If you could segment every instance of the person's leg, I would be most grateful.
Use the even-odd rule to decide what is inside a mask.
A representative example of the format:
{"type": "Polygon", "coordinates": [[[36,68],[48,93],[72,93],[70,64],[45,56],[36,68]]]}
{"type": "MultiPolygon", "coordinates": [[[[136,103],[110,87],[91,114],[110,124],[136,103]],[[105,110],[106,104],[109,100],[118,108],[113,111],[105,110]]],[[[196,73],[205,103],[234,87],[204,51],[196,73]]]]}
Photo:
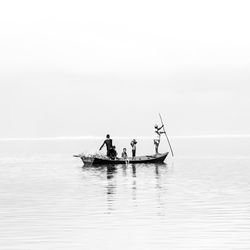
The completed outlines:
{"type": "Polygon", "coordinates": [[[107,157],[110,157],[110,150],[107,150],[107,157]]]}
{"type": "Polygon", "coordinates": [[[154,140],[155,148],[155,153],[158,154],[159,141],[158,140],[154,140]]]}
{"type": "Polygon", "coordinates": [[[156,155],[157,153],[157,144],[156,140],[154,140],[155,150],[156,155]]]}
{"type": "Polygon", "coordinates": [[[134,159],[135,156],[135,152],[136,154],[135,150],[132,150],[132,156],[134,159]]]}

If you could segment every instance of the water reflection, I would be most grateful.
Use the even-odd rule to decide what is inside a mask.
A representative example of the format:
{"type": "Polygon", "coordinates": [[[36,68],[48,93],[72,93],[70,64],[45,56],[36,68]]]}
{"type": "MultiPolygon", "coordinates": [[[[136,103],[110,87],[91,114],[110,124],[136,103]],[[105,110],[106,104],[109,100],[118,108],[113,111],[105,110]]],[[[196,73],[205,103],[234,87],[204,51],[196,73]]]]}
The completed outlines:
{"type": "Polygon", "coordinates": [[[156,192],[157,208],[156,212],[157,216],[162,217],[164,217],[167,209],[166,207],[167,187],[166,183],[168,175],[168,165],[164,163],[162,164],[156,164],[155,167],[155,188],[156,192]]]}
{"type": "Polygon", "coordinates": [[[128,165],[127,164],[123,164],[122,167],[123,172],[123,176],[126,177],[127,175],[127,167],[128,165]]]}
{"type": "Polygon", "coordinates": [[[106,166],[107,170],[107,179],[112,179],[113,178],[115,173],[116,173],[116,169],[117,170],[115,165],[108,165],[106,166]]]}
{"type": "Polygon", "coordinates": [[[133,177],[136,177],[136,168],[135,164],[132,164],[132,169],[133,177]]]}
{"type": "Polygon", "coordinates": [[[126,198],[126,203],[130,203],[136,210],[139,205],[142,195],[146,197],[152,195],[154,198],[156,209],[155,211],[157,215],[161,217],[166,215],[167,206],[166,206],[169,176],[173,168],[164,163],[162,164],[129,164],[113,165],[93,166],[83,167],[85,173],[90,172],[93,176],[93,182],[98,182],[98,180],[94,180],[96,177],[101,178],[105,189],[103,190],[106,194],[106,211],[103,213],[111,214],[118,209],[120,200],[126,198]],[[122,192],[123,196],[120,196],[122,192]]]}
{"type": "Polygon", "coordinates": [[[106,168],[107,169],[106,172],[107,183],[106,187],[107,201],[107,212],[109,213],[114,210],[114,204],[116,197],[115,199],[116,191],[116,185],[117,187],[116,181],[114,177],[116,175],[117,171],[117,170],[116,166],[112,165],[107,165],[106,168]]]}
{"type": "MultiPolygon", "coordinates": [[[[171,163],[160,165],[119,165],[114,168],[87,166],[82,167],[77,158],[69,159],[67,154],[58,153],[59,157],[54,154],[44,157],[33,158],[22,155],[18,158],[1,152],[2,156],[0,171],[0,249],[34,249],[38,250],[45,249],[75,250],[88,249],[126,249],[187,250],[235,249],[250,250],[249,234],[250,230],[250,181],[250,162],[249,157],[244,159],[232,158],[225,159],[217,158],[210,159],[196,158],[189,159],[176,157],[174,167],[171,163]]],[[[250,147],[246,147],[244,153],[250,147]]]]}
{"type": "Polygon", "coordinates": [[[155,167],[155,172],[157,178],[159,175],[159,168],[157,164],[155,167]]]}
{"type": "Polygon", "coordinates": [[[101,178],[104,184],[107,202],[107,212],[109,213],[115,209],[115,203],[117,203],[117,190],[121,190],[121,186],[122,187],[129,200],[129,193],[131,196],[131,200],[135,206],[137,203],[138,192],[143,189],[138,189],[138,184],[142,185],[144,183],[155,183],[154,187],[149,188],[150,192],[152,192],[152,188],[156,190],[156,194],[158,205],[158,207],[162,207],[162,192],[166,195],[162,189],[166,189],[166,174],[168,171],[168,165],[164,163],[162,164],[130,164],[114,165],[92,166],[88,165],[83,167],[84,174],[92,173],[93,179],[93,183],[95,178],[101,178]],[[131,190],[132,192],[128,191],[131,190]]]}

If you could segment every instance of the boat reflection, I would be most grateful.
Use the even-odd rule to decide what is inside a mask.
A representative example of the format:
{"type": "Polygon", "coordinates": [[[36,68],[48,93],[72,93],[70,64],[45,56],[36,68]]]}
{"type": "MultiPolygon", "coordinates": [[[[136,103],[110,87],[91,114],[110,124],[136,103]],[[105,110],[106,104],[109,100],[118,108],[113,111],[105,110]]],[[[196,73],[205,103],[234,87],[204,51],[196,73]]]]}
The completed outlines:
{"type": "Polygon", "coordinates": [[[107,212],[110,213],[116,209],[116,205],[118,201],[118,192],[126,192],[126,199],[130,198],[133,202],[133,206],[137,206],[137,199],[141,188],[137,185],[143,185],[148,182],[151,192],[155,190],[158,202],[158,212],[162,215],[165,208],[165,200],[167,189],[169,180],[166,175],[169,175],[169,169],[171,173],[171,170],[166,163],[156,164],[132,164],[110,165],[103,165],[98,167],[94,166],[83,167],[86,177],[90,174],[95,178],[99,178],[104,185],[105,189],[107,204],[107,212]]]}

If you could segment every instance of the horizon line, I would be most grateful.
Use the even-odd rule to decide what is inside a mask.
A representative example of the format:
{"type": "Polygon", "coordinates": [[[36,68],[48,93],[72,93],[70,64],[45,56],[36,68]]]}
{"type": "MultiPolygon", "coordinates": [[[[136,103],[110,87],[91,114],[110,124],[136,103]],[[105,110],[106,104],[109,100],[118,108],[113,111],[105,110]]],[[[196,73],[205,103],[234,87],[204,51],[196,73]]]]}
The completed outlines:
{"type": "MultiPolygon", "coordinates": [[[[56,137],[16,137],[0,138],[0,141],[40,141],[59,140],[80,140],[93,139],[100,140],[105,138],[105,136],[58,136],[56,137]]],[[[176,139],[192,139],[213,138],[239,138],[250,137],[250,134],[212,134],[208,135],[178,135],[168,136],[169,138],[176,139]]],[[[155,137],[151,136],[123,136],[114,136],[111,138],[116,139],[131,139],[135,138],[140,139],[152,139],[155,137]]]]}

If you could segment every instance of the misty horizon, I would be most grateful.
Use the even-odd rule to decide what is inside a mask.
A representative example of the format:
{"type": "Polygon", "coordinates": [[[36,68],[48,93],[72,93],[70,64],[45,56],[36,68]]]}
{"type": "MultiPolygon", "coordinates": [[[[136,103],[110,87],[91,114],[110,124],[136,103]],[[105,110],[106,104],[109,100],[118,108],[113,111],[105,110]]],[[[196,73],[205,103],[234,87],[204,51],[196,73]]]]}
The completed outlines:
{"type": "MultiPolygon", "coordinates": [[[[12,137],[6,138],[0,138],[0,141],[23,141],[28,140],[26,141],[53,140],[87,140],[94,139],[101,140],[105,138],[105,134],[104,136],[91,136],[87,135],[89,136],[76,136],[78,137],[68,136],[48,137],[16,137],[10,138],[12,137]]],[[[246,138],[250,137],[250,134],[228,134],[214,135],[210,134],[212,135],[168,135],[169,138],[176,139],[193,139],[218,138],[246,138]]],[[[155,138],[152,136],[112,136],[113,139],[130,139],[134,138],[141,139],[150,139],[148,140],[155,138]]],[[[165,139],[164,137],[163,140],[165,139]]]]}
{"type": "Polygon", "coordinates": [[[153,4],[149,2],[135,1],[124,4],[111,1],[76,2],[72,3],[53,1],[45,1],[41,4],[26,0],[21,2],[15,1],[2,4],[0,19],[1,23],[0,46],[0,111],[1,115],[0,138],[19,137],[49,137],[111,134],[124,136],[153,134],[153,125],[159,122],[158,112],[161,113],[169,135],[250,134],[250,123],[249,114],[250,100],[248,94],[250,90],[249,81],[250,35],[247,31],[250,22],[248,2],[212,1],[208,3],[196,1],[160,2],[153,4]]]}

